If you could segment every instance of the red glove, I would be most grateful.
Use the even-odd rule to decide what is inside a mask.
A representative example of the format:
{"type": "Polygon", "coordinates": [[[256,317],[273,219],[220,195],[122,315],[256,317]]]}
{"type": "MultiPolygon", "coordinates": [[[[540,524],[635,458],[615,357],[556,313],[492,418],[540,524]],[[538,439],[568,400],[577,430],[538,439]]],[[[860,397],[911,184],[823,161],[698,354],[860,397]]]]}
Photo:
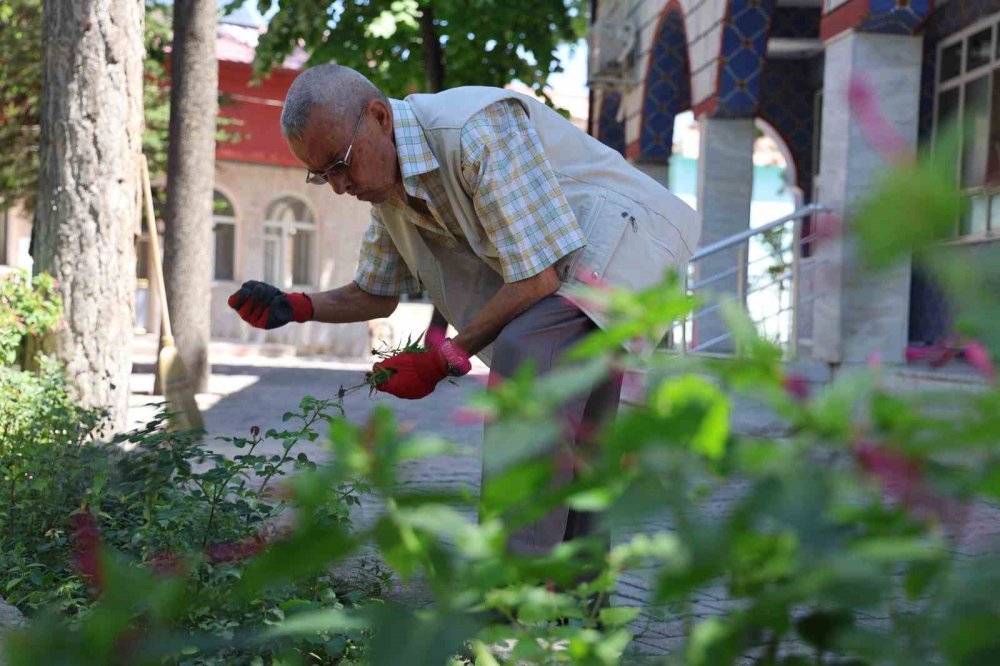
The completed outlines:
{"type": "Polygon", "coordinates": [[[246,281],[240,289],[229,297],[228,305],[235,310],[244,321],[257,328],[272,329],[285,325],[291,321],[300,322],[310,321],[313,315],[313,306],[310,298],[305,293],[286,293],[266,283],[257,281],[246,281]]]}
{"type": "Polygon", "coordinates": [[[386,369],[394,371],[392,376],[376,389],[403,399],[420,399],[431,393],[439,382],[449,376],[458,376],[466,374],[471,368],[471,364],[466,353],[453,344],[452,340],[446,339],[440,346],[434,347],[425,352],[401,353],[373,366],[373,370],[386,369]]]}

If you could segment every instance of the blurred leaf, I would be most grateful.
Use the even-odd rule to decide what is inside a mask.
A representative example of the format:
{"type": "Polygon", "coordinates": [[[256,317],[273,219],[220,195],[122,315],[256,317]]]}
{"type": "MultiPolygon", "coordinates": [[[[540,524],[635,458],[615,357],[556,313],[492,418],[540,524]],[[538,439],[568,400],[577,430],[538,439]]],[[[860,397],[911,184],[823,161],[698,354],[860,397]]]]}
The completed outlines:
{"type": "Polygon", "coordinates": [[[802,639],[822,652],[832,649],[838,636],[854,624],[854,618],[851,612],[841,609],[835,610],[815,610],[798,619],[795,624],[797,632],[802,639]]]}
{"type": "Polygon", "coordinates": [[[698,623],[693,630],[685,648],[685,662],[687,666],[723,666],[734,663],[738,653],[737,640],[729,625],[722,618],[708,618],[698,623]]]}
{"type": "Polygon", "coordinates": [[[479,627],[468,614],[443,611],[423,611],[408,609],[393,603],[387,603],[374,608],[372,615],[374,636],[378,637],[371,643],[370,666],[441,666],[452,655],[459,651],[465,641],[474,637],[479,627]]]}
{"type": "Polygon", "coordinates": [[[626,625],[634,620],[639,614],[641,609],[637,607],[609,607],[601,609],[599,616],[600,621],[608,627],[617,627],[626,625]]]}
{"type": "Polygon", "coordinates": [[[686,442],[691,449],[713,460],[718,460],[724,455],[729,435],[729,424],[730,408],[728,399],[720,390],[704,379],[694,376],[687,376],[663,383],[652,392],[649,403],[655,414],[678,423],[677,436],[688,438],[686,442]]]}

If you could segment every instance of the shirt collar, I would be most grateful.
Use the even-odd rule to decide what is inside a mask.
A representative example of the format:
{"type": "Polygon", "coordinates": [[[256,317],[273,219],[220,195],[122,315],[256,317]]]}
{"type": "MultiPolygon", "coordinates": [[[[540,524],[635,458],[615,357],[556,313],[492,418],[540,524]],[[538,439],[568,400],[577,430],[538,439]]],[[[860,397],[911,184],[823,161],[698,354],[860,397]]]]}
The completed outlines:
{"type": "Polygon", "coordinates": [[[405,190],[412,196],[421,196],[425,189],[420,182],[419,176],[439,168],[439,164],[434,156],[424,135],[423,130],[409,104],[402,100],[390,99],[393,115],[394,133],[398,158],[405,190]]]}

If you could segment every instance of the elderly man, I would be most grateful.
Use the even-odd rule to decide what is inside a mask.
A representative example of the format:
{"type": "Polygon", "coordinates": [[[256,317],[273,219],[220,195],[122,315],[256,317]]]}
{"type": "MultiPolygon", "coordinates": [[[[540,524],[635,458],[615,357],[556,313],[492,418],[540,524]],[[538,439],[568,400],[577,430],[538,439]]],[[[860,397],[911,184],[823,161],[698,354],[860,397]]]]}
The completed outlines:
{"type": "MultiPolygon", "coordinates": [[[[416,399],[429,395],[444,378],[468,373],[472,354],[480,357],[491,367],[491,378],[509,376],[520,364],[530,361],[540,373],[549,370],[567,349],[603,323],[600,312],[586,312],[559,293],[580,278],[638,290],[659,281],[670,266],[683,271],[700,232],[698,216],[674,195],[548,107],[531,98],[501,88],[469,87],[390,100],[360,73],[332,63],[305,70],[289,88],[282,115],[282,129],[292,153],[309,169],[307,181],[372,204],[372,217],[363,244],[354,282],[320,294],[286,293],[261,282],[247,282],[228,302],[251,325],[269,329],[293,322],[347,323],[385,317],[395,310],[399,295],[424,290],[458,332],[454,338],[437,340],[427,352],[398,354],[380,364],[395,373],[380,389],[399,398],[416,399]]],[[[553,513],[514,537],[512,548],[536,552],[593,530],[589,517],[566,509],[553,513]]],[[[620,386],[609,381],[564,407],[562,416],[572,425],[607,418],[617,410],[620,386]]],[[[573,470],[559,470],[564,482],[573,470]]]]}

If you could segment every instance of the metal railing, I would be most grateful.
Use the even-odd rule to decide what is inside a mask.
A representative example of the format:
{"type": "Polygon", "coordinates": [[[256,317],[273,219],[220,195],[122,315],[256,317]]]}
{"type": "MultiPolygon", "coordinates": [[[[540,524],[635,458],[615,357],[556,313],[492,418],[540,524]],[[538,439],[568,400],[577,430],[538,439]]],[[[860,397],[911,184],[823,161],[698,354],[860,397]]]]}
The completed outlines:
{"type": "Polygon", "coordinates": [[[682,353],[708,353],[727,354],[733,351],[732,333],[727,330],[721,331],[718,321],[721,298],[735,298],[747,311],[762,336],[780,344],[788,358],[795,358],[800,344],[809,344],[809,337],[802,335],[802,308],[818,298],[818,289],[804,294],[802,287],[803,280],[822,264],[815,256],[804,257],[801,249],[815,237],[802,235],[803,221],[818,214],[829,212],[828,208],[818,204],[810,204],[780,218],[702,247],[689,259],[688,292],[694,294],[705,294],[704,305],[685,321],[677,324],[672,331],[672,346],[682,353]],[[705,260],[734,250],[737,256],[731,265],[710,275],[703,275],[705,260]],[[704,323],[713,318],[717,321],[708,329],[716,329],[710,339],[699,339],[699,320],[704,323]]]}

